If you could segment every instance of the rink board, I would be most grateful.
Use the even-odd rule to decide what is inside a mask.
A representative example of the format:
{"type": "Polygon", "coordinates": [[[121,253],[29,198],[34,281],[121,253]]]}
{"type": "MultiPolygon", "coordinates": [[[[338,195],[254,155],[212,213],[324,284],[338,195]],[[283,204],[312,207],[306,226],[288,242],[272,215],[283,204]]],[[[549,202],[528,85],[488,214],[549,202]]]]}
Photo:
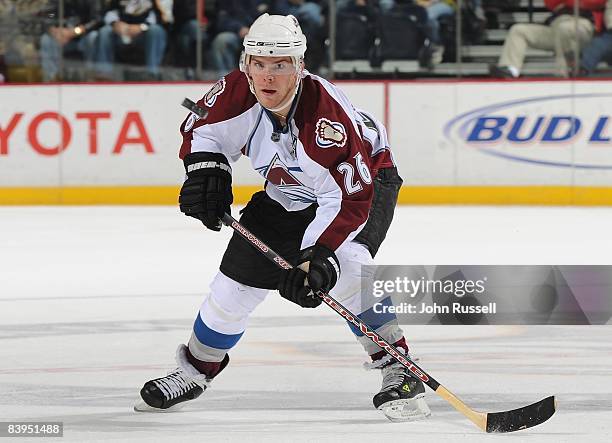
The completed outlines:
{"type": "MultiPolygon", "coordinates": [[[[367,109],[388,126],[393,153],[404,181],[400,202],[420,204],[566,204],[612,205],[612,146],[608,110],[612,108],[612,81],[457,82],[351,81],[340,84],[357,107],[367,109]]],[[[178,127],[187,114],[179,105],[183,97],[200,98],[211,85],[205,84],[94,84],[72,85],[5,85],[0,88],[0,204],[173,204],[184,175],[177,153],[181,139],[178,127]]],[[[241,159],[234,167],[235,198],[239,203],[247,200],[254,190],[262,188],[263,179],[253,171],[248,159],[241,159]]]]}

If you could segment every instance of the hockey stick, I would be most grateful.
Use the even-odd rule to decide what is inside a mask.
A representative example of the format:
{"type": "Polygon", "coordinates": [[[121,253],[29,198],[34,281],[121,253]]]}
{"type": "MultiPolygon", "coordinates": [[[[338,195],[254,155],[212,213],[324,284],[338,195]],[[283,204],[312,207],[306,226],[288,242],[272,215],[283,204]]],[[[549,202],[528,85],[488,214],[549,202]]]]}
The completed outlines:
{"type": "MultiPolygon", "coordinates": [[[[556,411],[556,402],[554,396],[550,396],[538,402],[513,410],[498,412],[480,412],[472,409],[413,362],[409,357],[404,355],[333,298],[321,290],[315,294],[320,297],[322,301],[355,326],[366,336],[393,358],[409,370],[429,387],[482,430],[491,433],[495,432],[500,433],[511,432],[536,426],[548,420],[556,411]]],[[[222,219],[223,224],[230,227],[239,235],[282,269],[290,270],[293,266],[271,249],[244,227],[230,215],[226,213],[222,219]]],[[[208,112],[200,107],[192,101],[186,98],[182,105],[201,118],[206,118],[208,112]]]]}
{"type": "Polygon", "coordinates": [[[205,119],[208,115],[208,111],[199,106],[194,102],[188,98],[184,98],[184,99],[181,105],[198,116],[200,118],[205,119]]]}
{"type": "MultiPolygon", "coordinates": [[[[380,336],[346,308],[328,294],[318,290],[316,294],[326,304],[355,326],[365,335],[392,357],[404,366],[456,409],[484,431],[488,433],[496,432],[501,433],[516,431],[538,425],[546,421],[555,413],[556,407],[555,396],[550,396],[538,402],[513,410],[491,413],[475,411],[469,407],[462,401],[418,366],[408,357],[398,351],[395,347],[380,336]]],[[[239,235],[281,268],[287,270],[293,266],[271,249],[244,227],[230,215],[226,213],[222,219],[223,224],[230,227],[239,235]]]]}

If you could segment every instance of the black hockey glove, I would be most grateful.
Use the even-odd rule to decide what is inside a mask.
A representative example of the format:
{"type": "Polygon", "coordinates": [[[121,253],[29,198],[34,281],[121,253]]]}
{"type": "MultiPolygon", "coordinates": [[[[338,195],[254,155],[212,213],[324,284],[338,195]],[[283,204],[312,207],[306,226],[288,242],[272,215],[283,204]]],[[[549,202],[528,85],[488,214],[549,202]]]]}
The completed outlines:
{"type": "Polygon", "coordinates": [[[230,214],[230,206],[233,201],[231,168],[224,154],[204,152],[195,152],[185,156],[184,163],[187,174],[187,178],[181,189],[179,200],[180,210],[186,215],[199,219],[208,228],[215,231],[221,231],[221,218],[226,212],[230,214]]]}
{"type": "Polygon", "coordinates": [[[279,292],[282,297],[299,305],[306,308],[314,308],[320,305],[322,301],[314,292],[321,290],[327,292],[335,286],[340,274],[340,269],[338,259],[332,250],[320,245],[315,245],[302,251],[297,263],[295,267],[288,271],[283,272],[278,287],[279,292]],[[310,271],[306,272],[298,266],[308,262],[308,270],[310,271]]]}

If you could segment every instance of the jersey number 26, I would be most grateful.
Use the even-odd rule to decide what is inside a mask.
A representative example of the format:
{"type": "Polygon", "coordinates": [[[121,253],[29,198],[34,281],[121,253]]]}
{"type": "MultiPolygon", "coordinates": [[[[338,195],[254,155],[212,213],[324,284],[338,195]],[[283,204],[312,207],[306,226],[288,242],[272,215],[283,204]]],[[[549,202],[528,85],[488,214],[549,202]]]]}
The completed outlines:
{"type": "Polygon", "coordinates": [[[361,179],[367,184],[372,184],[372,179],[371,174],[367,166],[364,161],[361,153],[357,153],[353,158],[355,162],[354,166],[348,162],[344,162],[338,165],[337,170],[344,175],[344,183],[347,194],[351,195],[362,190],[363,186],[360,180],[355,180],[355,166],[361,179]]]}

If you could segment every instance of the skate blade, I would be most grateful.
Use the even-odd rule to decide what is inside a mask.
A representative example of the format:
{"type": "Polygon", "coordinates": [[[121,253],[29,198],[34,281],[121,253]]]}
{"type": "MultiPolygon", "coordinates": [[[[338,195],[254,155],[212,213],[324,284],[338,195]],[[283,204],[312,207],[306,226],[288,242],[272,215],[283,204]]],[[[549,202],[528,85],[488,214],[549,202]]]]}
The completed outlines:
{"type": "Polygon", "coordinates": [[[421,420],[430,416],[431,412],[425,400],[425,394],[419,394],[413,398],[396,400],[385,403],[378,408],[391,422],[404,422],[421,420]]]}
{"type": "Polygon", "coordinates": [[[141,399],[135,404],[133,408],[135,412],[158,413],[169,413],[176,412],[180,410],[184,407],[184,403],[180,403],[165,409],[156,408],[149,405],[141,399]]]}

